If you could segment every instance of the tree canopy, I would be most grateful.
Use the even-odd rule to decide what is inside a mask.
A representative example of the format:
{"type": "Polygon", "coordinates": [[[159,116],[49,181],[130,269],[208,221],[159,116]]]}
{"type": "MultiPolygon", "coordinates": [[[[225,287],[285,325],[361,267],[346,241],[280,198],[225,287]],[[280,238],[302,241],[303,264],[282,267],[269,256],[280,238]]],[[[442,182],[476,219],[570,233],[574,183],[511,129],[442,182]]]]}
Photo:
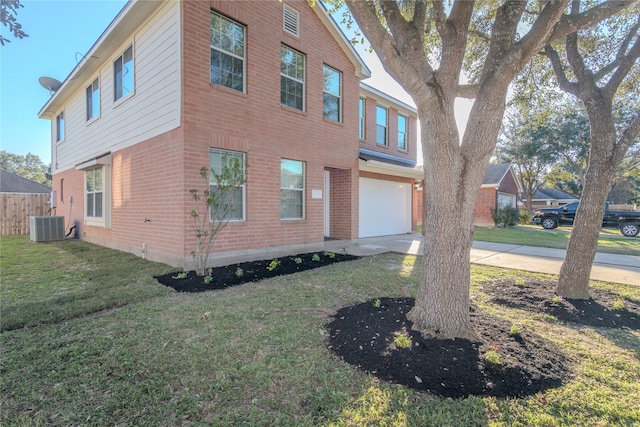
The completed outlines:
{"type": "Polygon", "coordinates": [[[0,154],[0,169],[10,172],[31,180],[47,185],[51,185],[51,178],[50,167],[44,164],[38,156],[30,153],[28,153],[24,156],[11,153],[1,149],[0,154]]]}
{"type": "MultiPolygon", "coordinates": [[[[16,17],[18,9],[23,7],[19,0],[0,0],[0,22],[3,26],[8,27],[10,33],[16,38],[21,39],[28,36],[24,31],[21,24],[18,22],[16,17]]],[[[0,34],[0,46],[11,41],[9,39],[0,34]]]]}

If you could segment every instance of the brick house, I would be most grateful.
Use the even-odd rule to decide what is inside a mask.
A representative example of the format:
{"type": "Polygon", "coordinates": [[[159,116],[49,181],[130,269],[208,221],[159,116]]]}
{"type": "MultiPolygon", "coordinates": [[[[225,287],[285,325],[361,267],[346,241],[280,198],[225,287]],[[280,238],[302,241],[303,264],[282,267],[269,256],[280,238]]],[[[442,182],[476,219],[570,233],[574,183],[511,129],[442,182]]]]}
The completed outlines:
{"type": "Polygon", "coordinates": [[[189,188],[207,188],[199,174],[201,166],[216,167],[224,155],[247,161],[246,182],[236,189],[238,203],[231,221],[215,242],[213,265],[324,248],[326,238],[348,240],[367,235],[413,231],[418,221],[420,202],[416,183],[423,177],[416,167],[416,110],[359,82],[371,73],[319,1],[314,8],[305,1],[268,1],[254,2],[182,0],[146,1],[133,0],[127,4],[43,107],[38,116],[51,120],[53,188],[57,200],[56,215],[63,215],[75,225],[77,238],[143,256],[149,259],[189,268],[196,240],[190,210],[194,208],[189,188]],[[371,181],[385,188],[386,200],[402,200],[402,212],[367,212],[373,207],[360,199],[371,195],[371,181]],[[404,214],[402,226],[371,232],[377,221],[383,221],[394,222],[404,214]],[[404,198],[393,198],[392,185],[400,185],[404,198]]]}
{"type": "Polygon", "coordinates": [[[519,196],[522,191],[521,185],[511,164],[490,164],[487,168],[483,182],[480,189],[475,214],[474,225],[489,226],[495,225],[491,214],[500,206],[510,206],[517,209],[519,205],[519,196]]]}

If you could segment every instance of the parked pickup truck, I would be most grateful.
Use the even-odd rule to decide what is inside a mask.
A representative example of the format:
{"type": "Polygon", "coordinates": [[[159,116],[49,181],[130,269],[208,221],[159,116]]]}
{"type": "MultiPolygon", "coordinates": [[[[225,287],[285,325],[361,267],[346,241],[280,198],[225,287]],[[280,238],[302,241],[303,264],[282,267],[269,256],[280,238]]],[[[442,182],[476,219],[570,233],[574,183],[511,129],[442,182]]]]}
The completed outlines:
{"type": "MultiPolygon", "coordinates": [[[[555,208],[539,209],[534,211],[532,221],[546,229],[553,229],[561,225],[573,225],[579,202],[574,202],[555,208]]],[[[629,237],[634,237],[638,235],[640,231],[640,212],[614,211],[610,211],[607,202],[602,224],[603,227],[614,227],[619,228],[622,234],[629,237]]]]}

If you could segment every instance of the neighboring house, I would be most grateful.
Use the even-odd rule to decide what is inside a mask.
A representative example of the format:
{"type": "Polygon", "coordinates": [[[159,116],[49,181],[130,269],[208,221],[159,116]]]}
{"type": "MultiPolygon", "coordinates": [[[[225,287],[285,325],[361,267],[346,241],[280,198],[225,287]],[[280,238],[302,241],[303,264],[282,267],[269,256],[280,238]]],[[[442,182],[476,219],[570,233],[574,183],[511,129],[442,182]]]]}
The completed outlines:
{"type": "MultiPolygon", "coordinates": [[[[560,206],[580,200],[564,192],[553,188],[539,188],[532,197],[532,209],[542,208],[546,208],[560,206]]],[[[522,199],[526,201],[526,198],[522,199]]]]}
{"type": "Polygon", "coordinates": [[[476,207],[474,223],[477,225],[494,225],[492,215],[498,207],[510,206],[517,209],[519,195],[522,191],[522,187],[513,168],[512,164],[490,164],[487,168],[483,182],[480,189],[476,207]]]}
{"type": "Polygon", "coordinates": [[[423,193],[421,184],[424,176],[422,167],[417,164],[417,113],[416,109],[389,96],[368,85],[361,83],[359,106],[359,136],[360,142],[359,159],[359,237],[367,237],[409,233],[416,230],[418,223],[422,222],[423,193]]]}
{"type": "Polygon", "coordinates": [[[0,208],[0,235],[21,235],[29,233],[29,216],[47,216],[51,214],[50,198],[51,192],[51,187],[45,185],[25,178],[13,173],[6,171],[0,169],[0,193],[2,210],[0,208]]]}
{"type": "MultiPolygon", "coordinates": [[[[39,112],[40,117],[51,120],[53,186],[57,196],[57,213],[73,221],[79,238],[188,269],[196,238],[190,213],[194,205],[189,189],[206,187],[199,175],[200,167],[216,167],[225,154],[247,161],[246,182],[237,189],[239,203],[229,224],[215,241],[213,262],[218,265],[242,259],[282,256],[288,253],[322,249],[326,238],[348,240],[372,234],[368,225],[360,226],[361,219],[379,218],[380,212],[368,212],[368,179],[375,178],[381,188],[397,182],[410,191],[402,212],[407,215],[411,199],[410,228],[404,221],[400,232],[410,232],[418,220],[415,164],[417,135],[415,110],[359,82],[371,73],[319,1],[312,8],[307,1],[255,2],[183,0],[146,1],[132,0],[127,4],[39,112]],[[386,122],[375,118],[378,103],[386,109],[386,122]],[[386,145],[375,141],[378,134],[386,138],[386,145]]],[[[396,207],[384,206],[390,213],[385,222],[398,223],[396,207]]],[[[387,227],[383,233],[395,233],[397,228],[387,227]]]]}

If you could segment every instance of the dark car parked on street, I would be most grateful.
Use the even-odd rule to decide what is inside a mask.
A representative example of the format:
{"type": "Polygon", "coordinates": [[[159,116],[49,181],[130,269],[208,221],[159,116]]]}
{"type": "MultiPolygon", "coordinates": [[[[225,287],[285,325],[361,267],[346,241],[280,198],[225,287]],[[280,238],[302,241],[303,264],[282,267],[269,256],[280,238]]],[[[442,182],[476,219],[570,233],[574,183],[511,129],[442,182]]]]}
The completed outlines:
{"type": "MultiPolygon", "coordinates": [[[[573,225],[579,202],[574,202],[559,207],[535,210],[533,214],[532,221],[546,229],[553,229],[561,225],[573,225]]],[[[614,211],[609,211],[609,205],[607,202],[603,219],[602,226],[619,228],[622,234],[629,237],[634,237],[638,235],[640,231],[640,212],[614,211]]]]}

